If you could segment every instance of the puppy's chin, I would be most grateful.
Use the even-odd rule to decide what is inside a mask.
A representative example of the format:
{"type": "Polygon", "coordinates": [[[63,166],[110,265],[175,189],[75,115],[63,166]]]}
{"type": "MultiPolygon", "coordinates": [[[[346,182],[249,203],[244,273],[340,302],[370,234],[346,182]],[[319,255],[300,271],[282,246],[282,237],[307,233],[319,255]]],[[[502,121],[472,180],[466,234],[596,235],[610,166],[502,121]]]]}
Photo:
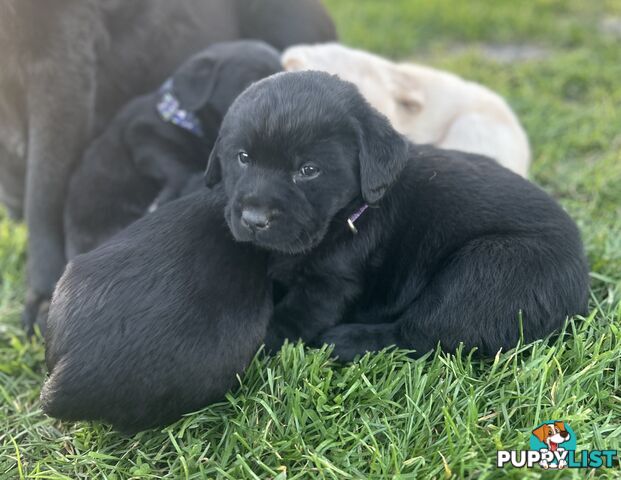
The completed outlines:
{"type": "Polygon", "coordinates": [[[296,225],[287,226],[285,222],[281,225],[276,225],[268,230],[262,231],[252,232],[242,226],[240,221],[230,215],[226,215],[226,220],[230,230],[236,240],[240,242],[250,242],[259,247],[268,250],[280,253],[289,254],[298,254],[308,252],[317,247],[324,237],[328,226],[321,226],[310,233],[296,225]]]}

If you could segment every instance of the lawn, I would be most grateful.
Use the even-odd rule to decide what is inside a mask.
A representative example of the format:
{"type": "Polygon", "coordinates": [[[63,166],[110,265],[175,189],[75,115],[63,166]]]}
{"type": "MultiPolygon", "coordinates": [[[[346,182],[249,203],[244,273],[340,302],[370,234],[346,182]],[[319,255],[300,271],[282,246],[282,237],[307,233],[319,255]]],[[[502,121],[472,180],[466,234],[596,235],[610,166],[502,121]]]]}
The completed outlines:
{"type": "MultiPolygon", "coordinates": [[[[347,366],[333,363],[327,350],[310,350],[291,344],[273,359],[257,358],[226,401],[190,415],[166,429],[125,437],[100,424],[63,424],[42,415],[37,400],[45,371],[41,340],[26,340],[18,325],[24,290],[25,228],[0,217],[0,479],[37,478],[53,479],[316,478],[540,478],[542,470],[495,469],[496,449],[527,450],[531,430],[544,420],[560,419],[569,423],[577,434],[578,449],[621,449],[621,3],[614,0],[542,0],[526,2],[511,0],[389,0],[328,0],[344,42],[394,58],[411,60],[454,71],[503,93],[517,112],[531,138],[534,160],[531,178],[561,202],[581,227],[592,270],[591,314],[568,322],[564,337],[523,345],[487,361],[472,359],[466,351],[454,356],[435,351],[423,360],[412,361],[402,352],[373,354],[347,366]]],[[[595,472],[568,470],[543,474],[547,478],[582,478],[595,472]]],[[[619,466],[596,474],[621,477],[619,466]]]]}

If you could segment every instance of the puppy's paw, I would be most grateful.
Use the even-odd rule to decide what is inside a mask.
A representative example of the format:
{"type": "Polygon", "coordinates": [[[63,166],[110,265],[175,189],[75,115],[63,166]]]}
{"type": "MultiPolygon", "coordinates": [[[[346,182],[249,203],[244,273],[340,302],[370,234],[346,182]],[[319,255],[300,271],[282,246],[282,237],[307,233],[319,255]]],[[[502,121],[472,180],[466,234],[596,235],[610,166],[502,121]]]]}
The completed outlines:
{"type": "Polygon", "coordinates": [[[174,185],[168,185],[163,187],[161,191],[148,208],[148,213],[152,213],[154,212],[163,205],[179,198],[182,196],[181,187],[174,185]]]}
{"type": "Polygon", "coordinates": [[[264,350],[267,355],[275,355],[281,348],[285,341],[285,337],[276,329],[271,324],[268,328],[264,341],[265,346],[264,350]]]}
{"type": "Polygon", "coordinates": [[[319,348],[324,345],[333,345],[333,357],[342,362],[350,362],[354,360],[356,356],[364,355],[365,351],[352,336],[350,325],[340,325],[329,329],[319,335],[316,339],[312,341],[310,345],[314,347],[319,348]]]}
{"type": "Polygon", "coordinates": [[[317,346],[322,346],[323,344],[334,345],[333,355],[343,362],[353,361],[356,356],[361,356],[368,352],[373,352],[397,345],[396,326],[392,324],[369,325],[363,324],[343,324],[331,328],[325,331],[316,338],[312,343],[317,346]]]}
{"type": "Polygon", "coordinates": [[[50,303],[50,295],[39,294],[29,289],[26,295],[25,306],[22,315],[22,324],[25,331],[28,336],[32,336],[35,331],[35,326],[38,326],[42,335],[45,335],[47,324],[47,320],[50,303]]]}

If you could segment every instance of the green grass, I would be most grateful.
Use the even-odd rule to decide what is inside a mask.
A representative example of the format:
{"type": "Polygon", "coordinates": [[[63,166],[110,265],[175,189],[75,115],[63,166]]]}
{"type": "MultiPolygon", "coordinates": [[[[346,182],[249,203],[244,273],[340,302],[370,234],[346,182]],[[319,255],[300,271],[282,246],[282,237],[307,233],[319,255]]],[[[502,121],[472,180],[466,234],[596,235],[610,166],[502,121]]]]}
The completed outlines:
{"type": "MultiPolygon", "coordinates": [[[[520,116],[530,136],[534,153],[532,177],[564,205],[580,225],[593,271],[591,315],[568,322],[567,334],[554,341],[522,345],[489,361],[472,360],[466,353],[454,356],[436,352],[419,361],[408,360],[403,352],[368,355],[355,364],[340,366],[329,360],[329,353],[290,345],[276,358],[254,360],[239,388],[224,402],[187,417],[166,429],[124,437],[99,424],[64,424],[45,417],[38,408],[38,392],[45,373],[41,343],[26,341],[17,325],[22,297],[25,229],[0,219],[0,479],[39,478],[51,479],[244,478],[494,478],[508,476],[517,478],[583,478],[596,472],[570,471],[542,474],[541,470],[497,470],[494,465],[496,449],[527,449],[530,430],[546,419],[564,419],[576,430],[579,449],[609,448],[621,450],[621,135],[621,41],[601,33],[597,27],[604,16],[621,16],[619,1],[545,0],[518,3],[513,0],[425,0],[328,0],[344,42],[399,59],[410,59],[450,70],[486,84],[505,95],[520,116]],[[510,44],[537,45],[547,52],[544,58],[499,64],[485,56],[483,46],[510,44]]],[[[598,476],[621,477],[618,469],[598,471],[598,476]]]]}

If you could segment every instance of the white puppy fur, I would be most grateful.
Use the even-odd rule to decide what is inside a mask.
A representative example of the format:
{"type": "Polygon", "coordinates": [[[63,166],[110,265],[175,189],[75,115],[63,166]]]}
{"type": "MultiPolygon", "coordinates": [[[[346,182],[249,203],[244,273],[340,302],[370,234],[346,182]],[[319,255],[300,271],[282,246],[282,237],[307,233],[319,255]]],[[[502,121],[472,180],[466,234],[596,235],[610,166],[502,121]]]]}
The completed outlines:
{"type": "Polygon", "coordinates": [[[333,43],[295,46],[284,51],[282,58],[283,67],[288,71],[309,70],[327,71],[355,84],[371,105],[388,117],[395,128],[417,143],[430,143],[439,147],[483,154],[495,159],[504,166],[523,176],[527,177],[530,160],[530,150],[527,136],[514,113],[503,98],[484,86],[464,80],[455,75],[420,65],[392,62],[372,54],[333,43]]]}

